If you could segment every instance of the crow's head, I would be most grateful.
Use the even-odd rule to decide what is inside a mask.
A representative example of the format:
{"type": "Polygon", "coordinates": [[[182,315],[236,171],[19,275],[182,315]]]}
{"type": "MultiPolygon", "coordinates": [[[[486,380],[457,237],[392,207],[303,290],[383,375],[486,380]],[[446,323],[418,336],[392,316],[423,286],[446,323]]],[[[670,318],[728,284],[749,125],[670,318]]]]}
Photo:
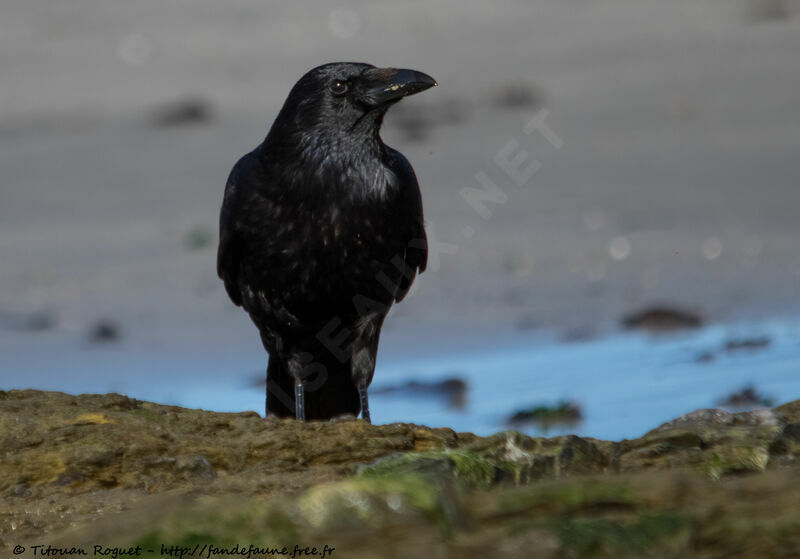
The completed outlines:
{"type": "Polygon", "coordinates": [[[293,87],[276,122],[290,125],[295,131],[327,129],[332,132],[368,132],[377,130],[387,109],[403,97],[425,90],[438,84],[433,78],[421,72],[407,69],[379,68],[363,63],[338,62],[322,65],[307,72],[293,87]]]}

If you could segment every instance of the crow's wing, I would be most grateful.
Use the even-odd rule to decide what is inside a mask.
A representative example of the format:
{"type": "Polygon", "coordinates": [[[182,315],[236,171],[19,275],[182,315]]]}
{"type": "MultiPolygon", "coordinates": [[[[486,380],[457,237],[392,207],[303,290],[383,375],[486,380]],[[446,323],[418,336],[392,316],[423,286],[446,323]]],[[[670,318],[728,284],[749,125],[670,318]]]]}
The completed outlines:
{"type": "Polygon", "coordinates": [[[395,301],[400,301],[406,296],[417,273],[425,272],[428,255],[428,247],[424,224],[421,194],[416,176],[408,160],[399,152],[391,148],[387,148],[389,156],[388,166],[398,179],[402,202],[402,208],[399,216],[405,249],[404,254],[404,261],[408,269],[414,272],[409,274],[404,274],[400,281],[399,290],[395,297],[395,301]]]}
{"type": "Polygon", "coordinates": [[[238,230],[236,212],[239,199],[237,185],[241,160],[232,170],[227,182],[220,217],[219,243],[217,257],[217,274],[223,280],[225,288],[233,303],[240,307],[243,303],[238,280],[243,249],[238,230]]]}

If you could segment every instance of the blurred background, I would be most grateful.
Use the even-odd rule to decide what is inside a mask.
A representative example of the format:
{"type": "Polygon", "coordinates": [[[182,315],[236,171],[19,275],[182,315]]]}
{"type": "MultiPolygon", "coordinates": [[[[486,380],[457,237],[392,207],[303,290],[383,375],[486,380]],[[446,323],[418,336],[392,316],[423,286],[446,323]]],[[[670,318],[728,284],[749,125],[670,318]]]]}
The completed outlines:
{"type": "Polygon", "coordinates": [[[421,70],[436,78],[440,86],[393,107],[385,121],[383,140],[408,156],[420,178],[431,246],[429,269],[386,322],[372,394],[375,422],[412,421],[484,434],[511,427],[533,432],[574,432],[602,438],[635,437],[664,421],[699,407],[771,405],[800,397],[800,243],[800,0],[594,0],[264,3],[256,0],[139,2],[14,0],[3,3],[0,41],[0,388],[37,388],[75,393],[117,391],[142,399],[219,410],[263,410],[264,350],[247,314],[230,303],[215,272],[218,213],[227,174],[238,157],[260,143],[293,83],[308,69],[328,61],[349,60],[421,70]],[[493,201],[475,195],[478,174],[497,185],[493,201]],[[501,162],[515,157],[525,176],[512,176],[501,162]]]}

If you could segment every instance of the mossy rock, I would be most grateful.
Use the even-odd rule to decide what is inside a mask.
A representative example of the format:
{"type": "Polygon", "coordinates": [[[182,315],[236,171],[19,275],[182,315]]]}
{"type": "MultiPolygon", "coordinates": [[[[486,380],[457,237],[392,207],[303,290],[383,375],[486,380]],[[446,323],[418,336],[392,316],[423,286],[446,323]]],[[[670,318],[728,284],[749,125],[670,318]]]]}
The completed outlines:
{"type": "Polygon", "coordinates": [[[683,416],[633,441],[610,442],[574,436],[538,438],[511,431],[485,437],[410,424],[371,425],[357,419],[326,422],[266,421],[255,413],[218,413],[143,402],[117,394],[83,395],[11,390],[0,395],[0,549],[52,539],[72,545],[105,542],[114,533],[114,544],[149,542],[279,545],[302,541],[335,544],[341,557],[468,556],[602,557],[647,556],[681,557],[706,556],[781,557],[800,551],[800,522],[796,476],[800,465],[800,421],[789,422],[793,406],[736,415],[711,409],[683,416]]]}
{"type": "Polygon", "coordinates": [[[479,453],[495,464],[501,473],[518,484],[524,484],[537,479],[605,472],[613,467],[614,443],[579,437],[572,435],[550,438],[532,438],[515,431],[506,431],[471,443],[465,447],[479,453]]]}
{"type": "Polygon", "coordinates": [[[451,479],[463,484],[468,487],[486,489],[501,477],[501,473],[496,465],[474,451],[465,450],[447,449],[448,450],[411,453],[389,456],[369,465],[360,468],[359,473],[361,477],[370,478],[376,478],[395,475],[416,474],[439,480],[451,479]]]}
{"type": "Polygon", "coordinates": [[[717,447],[704,454],[702,463],[700,467],[701,471],[714,479],[718,479],[725,475],[747,473],[755,473],[762,472],[766,469],[769,458],[769,454],[766,448],[749,446],[726,445],[717,447]]]}
{"type": "Polygon", "coordinates": [[[568,518],[555,520],[553,526],[563,547],[572,554],[582,557],[634,557],[651,556],[655,550],[661,558],[687,549],[692,533],[693,519],[687,515],[663,513],[661,514],[644,514],[630,519],[596,518],[568,518]]]}
{"type": "Polygon", "coordinates": [[[774,409],[775,412],[784,418],[787,423],[800,423],[800,400],[789,402],[779,406],[774,409]]]}

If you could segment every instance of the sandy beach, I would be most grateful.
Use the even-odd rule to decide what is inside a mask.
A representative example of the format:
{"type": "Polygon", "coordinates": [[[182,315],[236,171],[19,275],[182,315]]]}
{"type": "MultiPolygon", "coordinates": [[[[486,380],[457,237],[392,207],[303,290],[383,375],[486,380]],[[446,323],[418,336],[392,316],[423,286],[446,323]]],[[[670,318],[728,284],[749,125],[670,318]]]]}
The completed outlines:
{"type": "Polygon", "coordinates": [[[66,5],[15,1],[5,3],[0,28],[0,351],[0,385],[43,388],[81,378],[101,392],[129,385],[135,360],[142,381],[165,374],[171,363],[204,361],[220,368],[199,381],[249,377],[266,362],[255,330],[243,311],[231,305],[215,272],[216,224],[225,178],[236,159],[261,141],[291,85],[309,68],[336,59],[420,69],[437,78],[440,87],[400,104],[387,116],[383,138],[408,156],[419,176],[432,246],[431,260],[413,295],[392,311],[382,341],[381,360],[470,348],[491,348],[512,337],[523,344],[541,335],[581,339],[614,332],[624,314],[654,303],[678,304],[716,323],[791,316],[798,307],[800,167],[800,21],[797,4],[707,0],[564,2],[560,0],[381,4],[309,2],[267,5],[249,0],[122,4],[83,0],[66,5]],[[503,193],[476,209],[462,191],[482,188],[475,176],[482,173],[503,193]],[[92,331],[110,322],[117,344],[93,350],[92,331]],[[497,161],[516,156],[530,175],[516,181],[497,161]],[[86,353],[105,370],[84,371],[86,353]]]}

